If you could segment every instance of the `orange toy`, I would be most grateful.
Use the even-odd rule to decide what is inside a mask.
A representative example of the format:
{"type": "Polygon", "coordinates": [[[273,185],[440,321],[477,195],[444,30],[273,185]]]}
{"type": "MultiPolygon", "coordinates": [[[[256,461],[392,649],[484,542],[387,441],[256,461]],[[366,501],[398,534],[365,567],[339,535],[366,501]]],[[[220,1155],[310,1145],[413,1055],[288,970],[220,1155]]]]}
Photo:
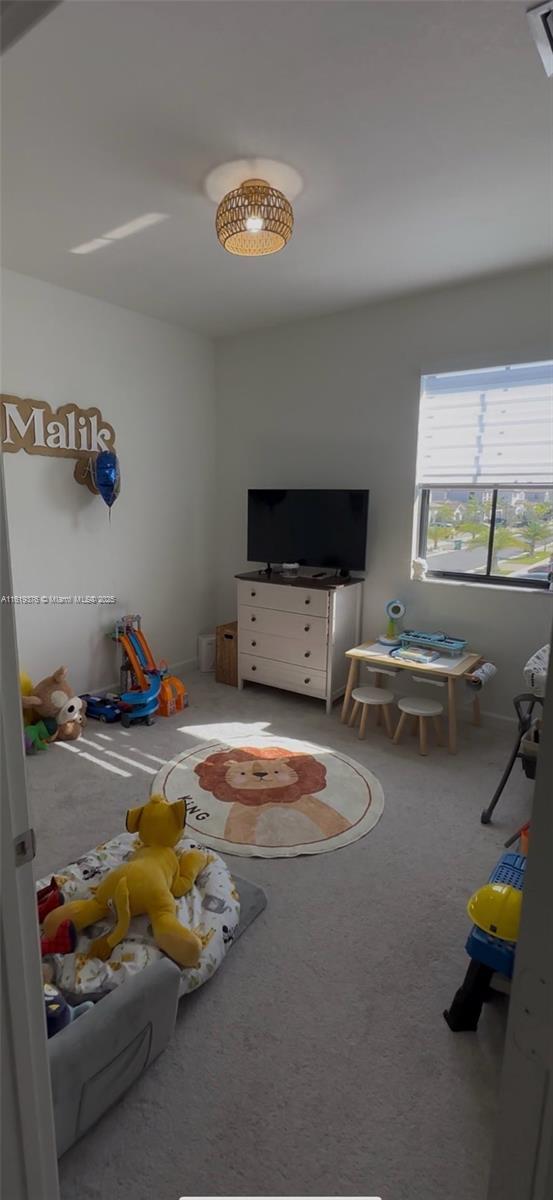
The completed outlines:
{"type": "Polygon", "coordinates": [[[155,679],[159,680],[159,690],[157,694],[157,708],[153,709],[157,714],[167,717],[182,711],[187,703],[187,689],[181,680],[174,676],[167,674],[167,664],[162,661],[157,665],[141,627],[140,616],[129,614],[116,623],[115,637],[121,645],[124,657],[121,675],[122,699],[130,700],[130,691],[151,695],[152,684],[155,679]]]}

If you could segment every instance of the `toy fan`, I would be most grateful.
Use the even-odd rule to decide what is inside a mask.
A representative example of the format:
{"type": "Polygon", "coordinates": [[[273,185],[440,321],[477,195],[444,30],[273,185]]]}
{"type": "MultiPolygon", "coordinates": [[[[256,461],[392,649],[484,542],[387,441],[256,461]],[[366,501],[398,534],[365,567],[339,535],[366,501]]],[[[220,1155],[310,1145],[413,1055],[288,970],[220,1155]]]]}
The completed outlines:
{"type": "Polygon", "coordinates": [[[400,600],[395,599],[387,602],[385,606],[385,611],[388,618],[386,633],[379,636],[378,641],[382,644],[389,647],[400,645],[400,640],[398,634],[398,623],[405,614],[405,604],[400,600]]]}

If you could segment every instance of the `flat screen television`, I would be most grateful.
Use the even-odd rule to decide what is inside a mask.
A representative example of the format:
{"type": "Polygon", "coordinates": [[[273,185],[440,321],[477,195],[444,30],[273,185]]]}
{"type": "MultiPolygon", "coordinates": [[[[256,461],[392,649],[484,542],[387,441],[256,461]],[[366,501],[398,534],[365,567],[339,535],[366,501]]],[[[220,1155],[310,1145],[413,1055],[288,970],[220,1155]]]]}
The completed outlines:
{"type": "Polygon", "coordinates": [[[297,562],[302,565],[337,569],[346,572],[350,570],[364,570],[366,559],[366,543],[369,490],[309,489],[287,490],[249,489],[248,494],[248,561],[270,563],[297,562]]]}

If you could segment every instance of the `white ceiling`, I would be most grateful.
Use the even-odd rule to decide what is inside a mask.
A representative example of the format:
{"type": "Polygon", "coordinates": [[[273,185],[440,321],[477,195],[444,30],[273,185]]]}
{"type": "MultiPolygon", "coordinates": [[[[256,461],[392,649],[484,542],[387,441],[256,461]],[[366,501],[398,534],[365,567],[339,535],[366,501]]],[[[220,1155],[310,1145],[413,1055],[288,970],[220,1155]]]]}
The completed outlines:
{"type": "Polygon", "coordinates": [[[6,54],[3,61],[3,247],[5,264],[21,272],[209,333],[221,334],[336,309],[383,297],[547,259],[552,252],[552,91],[527,26],[524,2],[313,0],[227,0],[72,2],[62,4],[6,54]],[[283,160],[300,170],[305,188],[296,203],[296,230],[288,247],[279,255],[263,259],[235,259],[218,246],[213,229],[215,208],[202,192],[203,176],[218,162],[252,155],[283,160]],[[148,212],[166,212],[170,219],[90,255],[71,255],[69,249],[148,212]]]}

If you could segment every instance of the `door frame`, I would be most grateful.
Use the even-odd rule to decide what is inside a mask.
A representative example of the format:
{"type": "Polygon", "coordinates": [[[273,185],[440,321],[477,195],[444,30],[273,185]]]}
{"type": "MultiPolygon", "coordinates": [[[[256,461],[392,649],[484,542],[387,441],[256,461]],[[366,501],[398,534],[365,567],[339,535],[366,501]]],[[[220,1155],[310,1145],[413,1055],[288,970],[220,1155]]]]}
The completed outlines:
{"type": "MultiPolygon", "coordinates": [[[[58,1172],[49,1067],[41,962],[32,857],[18,862],[15,841],[23,836],[28,847],[32,836],[26,782],[14,606],[0,601],[0,699],[1,817],[1,989],[3,1034],[2,1059],[2,1193],[12,1200],[59,1200],[58,1172]]],[[[0,450],[0,597],[13,595],[2,454],[0,450]]]]}
{"type": "Polygon", "coordinates": [[[487,1200],[545,1200],[553,1195],[553,932],[552,928],[553,796],[553,660],[548,677],[532,811],[529,852],[525,878],[520,934],[517,944],[502,1070],[495,1139],[487,1200]]]}

